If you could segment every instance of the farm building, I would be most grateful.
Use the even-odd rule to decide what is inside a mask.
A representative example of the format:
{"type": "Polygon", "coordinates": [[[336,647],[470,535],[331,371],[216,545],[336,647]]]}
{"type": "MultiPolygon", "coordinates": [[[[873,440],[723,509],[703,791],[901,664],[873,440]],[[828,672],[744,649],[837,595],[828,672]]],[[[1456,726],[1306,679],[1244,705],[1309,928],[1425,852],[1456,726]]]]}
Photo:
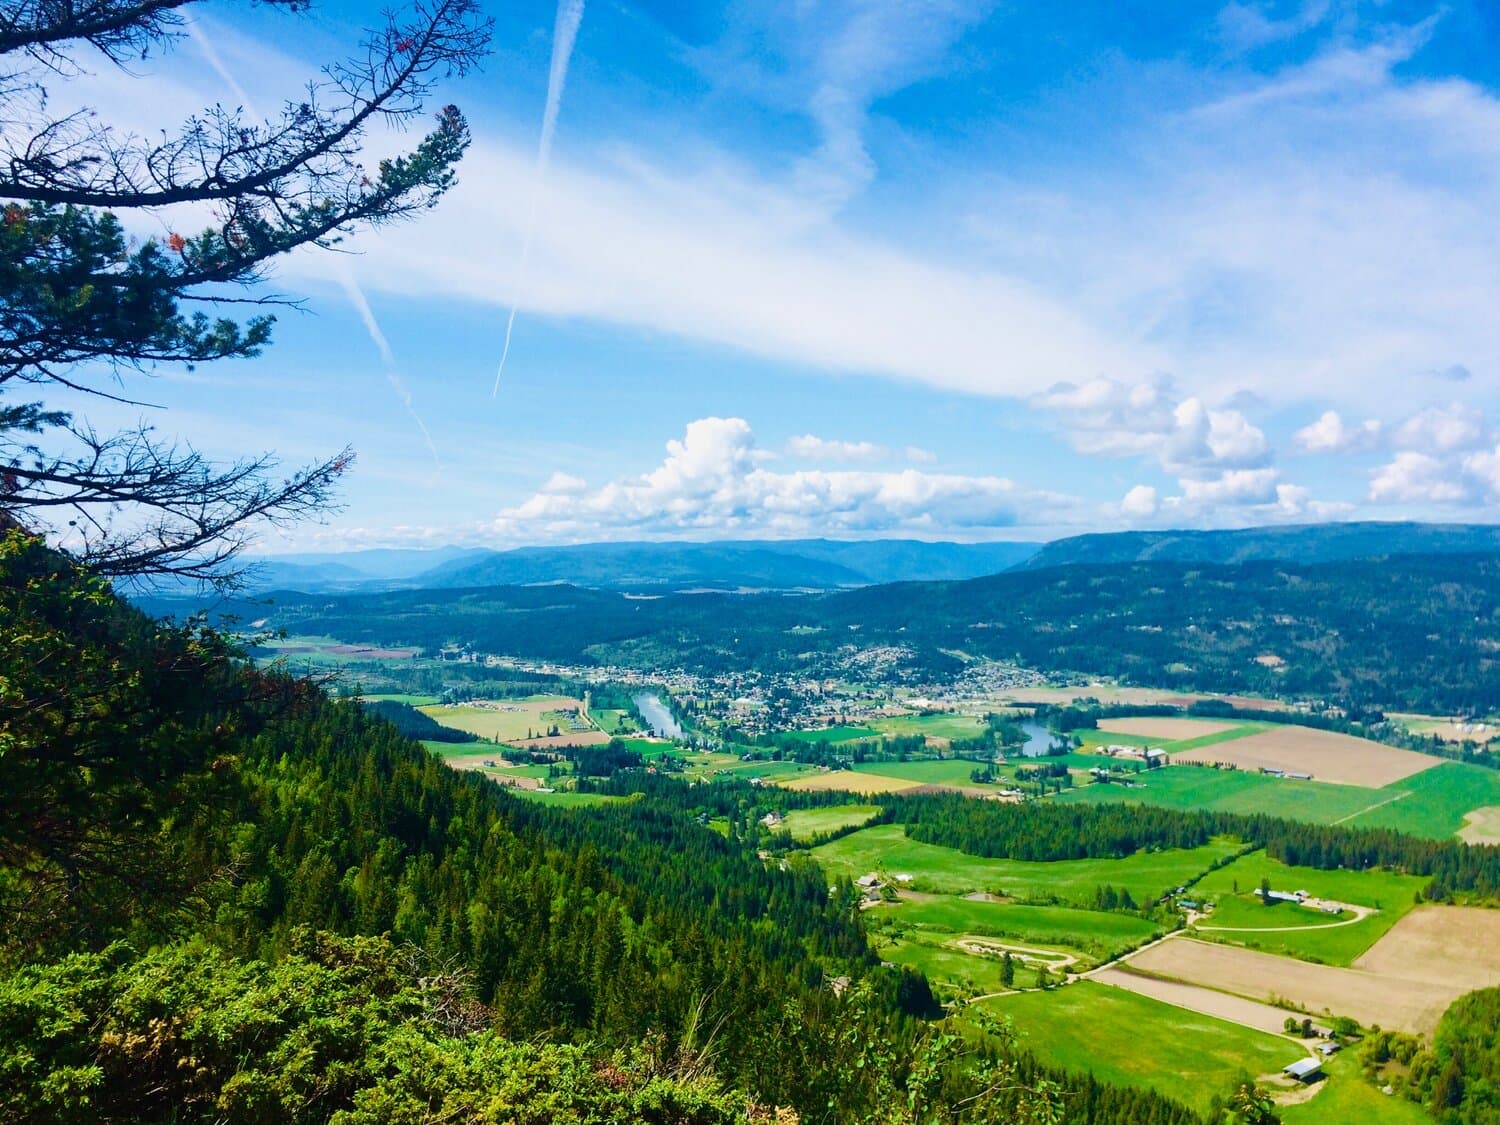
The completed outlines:
{"type": "Polygon", "coordinates": [[[1283,1068],[1283,1073],[1301,1082],[1310,1082],[1321,1074],[1322,1063],[1319,1059],[1308,1057],[1299,1060],[1283,1068]]]}

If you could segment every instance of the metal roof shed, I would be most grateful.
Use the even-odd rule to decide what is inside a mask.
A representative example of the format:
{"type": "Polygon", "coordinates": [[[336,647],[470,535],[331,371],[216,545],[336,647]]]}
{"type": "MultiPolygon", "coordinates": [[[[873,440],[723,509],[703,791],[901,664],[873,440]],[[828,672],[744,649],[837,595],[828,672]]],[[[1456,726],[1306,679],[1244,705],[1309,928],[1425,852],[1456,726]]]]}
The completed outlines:
{"type": "Polygon", "coordinates": [[[1321,1060],[1311,1057],[1307,1057],[1299,1060],[1283,1068],[1283,1073],[1300,1081],[1309,1081],[1320,1073],[1322,1068],[1321,1060]]]}

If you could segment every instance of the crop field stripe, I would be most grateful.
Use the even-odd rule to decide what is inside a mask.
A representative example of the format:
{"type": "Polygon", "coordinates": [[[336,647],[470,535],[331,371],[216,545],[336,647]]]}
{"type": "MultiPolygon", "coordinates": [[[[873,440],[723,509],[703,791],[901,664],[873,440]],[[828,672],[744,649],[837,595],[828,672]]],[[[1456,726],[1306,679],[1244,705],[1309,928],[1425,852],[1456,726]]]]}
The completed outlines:
{"type": "Polygon", "coordinates": [[[1337,825],[1342,824],[1357,817],[1411,796],[1413,791],[1407,790],[1370,806],[1334,820],[1330,824],[1337,825]]]}

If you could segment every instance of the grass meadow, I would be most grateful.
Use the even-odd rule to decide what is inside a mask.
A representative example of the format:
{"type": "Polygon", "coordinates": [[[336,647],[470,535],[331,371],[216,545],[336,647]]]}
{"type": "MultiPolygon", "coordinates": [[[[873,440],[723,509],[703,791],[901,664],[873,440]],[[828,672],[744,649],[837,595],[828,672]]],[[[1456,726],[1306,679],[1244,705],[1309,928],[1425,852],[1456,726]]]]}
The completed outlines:
{"type": "Polygon", "coordinates": [[[1099,962],[1148,940],[1160,932],[1154,923],[1133,914],[1091,911],[1066,907],[980,901],[953,896],[914,896],[892,905],[877,908],[865,914],[866,923],[882,929],[894,928],[939,931],[952,934],[972,934],[1009,939],[1017,944],[1067,948],[1099,962]]]}
{"type": "Polygon", "coordinates": [[[1125,858],[1032,862],[974,857],[958,850],[909,840],[901,825],[874,825],[814,849],[811,854],[832,874],[857,877],[881,868],[891,874],[911,874],[910,890],[957,896],[977,891],[1023,899],[1053,896],[1071,904],[1088,905],[1100,885],[1124,886],[1139,903],[1155,898],[1169,888],[1196,878],[1219,860],[1236,852],[1242,846],[1234,840],[1217,840],[1197,849],[1139,853],[1125,858]]]}
{"type": "Polygon", "coordinates": [[[791,833],[794,839],[805,842],[822,834],[861,824],[867,821],[879,811],[877,806],[865,804],[852,804],[820,808],[792,810],[787,813],[782,828],[791,833]]]}
{"type": "Polygon", "coordinates": [[[1301,1048],[1285,1039],[1171,1005],[1129,991],[1085,980],[1052,991],[1017,994],[982,1001],[985,1008],[1012,1018],[1024,1045],[1046,1062],[1075,1072],[1091,1072],[1103,1081],[1152,1089],[1204,1112],[1215,1093],[1225,1092],[1241,1072],[1257,1075],[1273,1072],[1304,1055],[1301,1048]]]}

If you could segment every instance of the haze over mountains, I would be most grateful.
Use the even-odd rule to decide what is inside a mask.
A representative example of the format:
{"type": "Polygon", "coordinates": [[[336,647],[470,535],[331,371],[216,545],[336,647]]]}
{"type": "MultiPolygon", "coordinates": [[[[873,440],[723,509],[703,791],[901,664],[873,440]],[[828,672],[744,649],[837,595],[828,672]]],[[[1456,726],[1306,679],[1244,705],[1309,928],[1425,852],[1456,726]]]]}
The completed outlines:
{"type": "Polygon", "coordinates": [[[813,540],[749,540],[702,542],[609,542],[506,550],[448,547],[429,550],[369,550],[344,553],[273,556],[257,563],[249,578],[250,589],[262,591],[341,592],[566,584],[590,588],[636,590],[838,589],[905,581],[965,580],[1012,570],[1166,560],[1223,564],[1278,559],[1307,564],[1392,555],[1500,552],[1500,527],[1487,525],[1364,522],[1263,527],[1226,531],[1164,531],[1087,534],[1046,543],[1008,542],[970,544],[893,539],[853,541],[813,540]]]}

